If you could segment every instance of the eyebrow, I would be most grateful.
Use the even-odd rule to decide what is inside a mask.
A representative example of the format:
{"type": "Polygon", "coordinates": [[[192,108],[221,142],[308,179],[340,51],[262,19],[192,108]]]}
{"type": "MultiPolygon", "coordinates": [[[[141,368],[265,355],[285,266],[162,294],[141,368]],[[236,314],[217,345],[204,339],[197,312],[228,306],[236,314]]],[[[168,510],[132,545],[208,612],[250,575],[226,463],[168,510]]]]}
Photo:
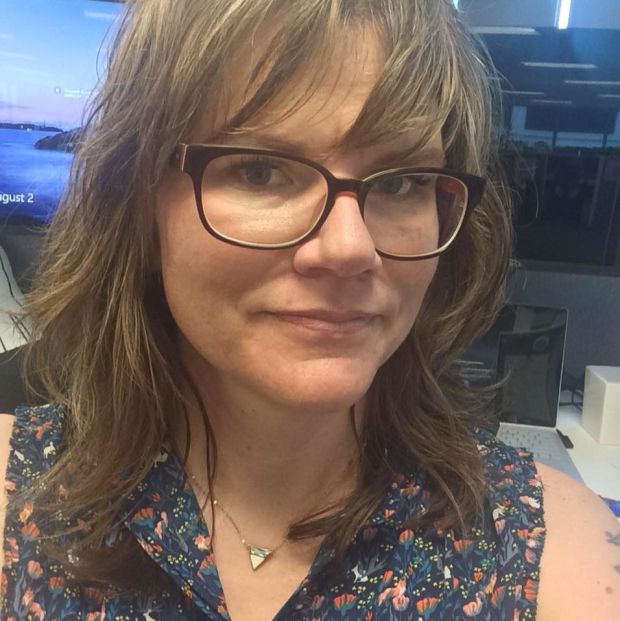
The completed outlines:
{"type": "MultiPolygon", "coordinates": [[[[408,166],[429,166],[446,167],[446,157],[443,149],[436,147],[428,147],[420,148],[409,146],[382,153],[370,158],[370,168],[379,170],[388,168],[408,166]]],[[[312,159],[305,144],[292,138],[283,138],[266,134],[253,133],[255,134],[242,134],[236,135],[222,134],[215,137],[215,141],[226,144],[268,149],[292,155],[297,155],[312,159]]]]}

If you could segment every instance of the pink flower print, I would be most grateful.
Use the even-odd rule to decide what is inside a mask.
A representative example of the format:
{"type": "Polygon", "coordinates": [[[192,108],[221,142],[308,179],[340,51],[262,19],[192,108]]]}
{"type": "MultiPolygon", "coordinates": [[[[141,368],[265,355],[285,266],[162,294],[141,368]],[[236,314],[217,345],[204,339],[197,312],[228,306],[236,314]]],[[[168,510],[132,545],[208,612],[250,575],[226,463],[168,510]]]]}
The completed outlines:
{"type": "Polygon", "coordinates": [[[198,577],[206,581],[208,576],[215,573],[215,559],[213,554],[209,552],[203,559],[199,567],[198,572],[198,577]]]}
{"type": "Polygon", "coordinates": [[[526,561],[531,564],[535,564],[536,563],[538,559],[538,552],[529,548],[526,548],[525,553],[526,561]]]}
{"type": "MultiPolygon", "coordinates": [[[[45,611],[38,602],[32,602],[28,608],[28,612],[33,616],[32,618],[38,621],[44,621],[45,617],[45,611]]],[[[28,616],[29,620],[32,617],[28,616]]]]}
{"type": "Polygon", "coordinates": [[[31,613],[37,621],[44,621],[45,617],[45,611],[38,602],[33,602],[29,607],[29,613],[31,613]]]}
{"type": "Polygon", "coordinates": [[[502,518],[495,521],[496,532],[499,534],[502,532],[505,526],[505,519],[502,518]]]}
{"type": "Polygon", "coordinates": [[[139,522],[148,524],[153,522],[154,514],[154,510],[152,506],[148,506],[143,508],[136,512],[136,513],[132,518],[132,522],[139,522]]]}
{"type": "Polygon", "coordinates": [[[487,584],[484,591],[486,595],[492,595],[492,594],[494,590],[497,578],[497,573],[495,570],[491,575],[487,584]]]}
{"type": "Polygon", "coordinates": [[[407,548],[411,546],[413,542],[414,538],[414,532],[410,529],[405,529],[399,536],[399,542],[407,548]]]}
{"type": "Polygon", "coordinates": [[[494,592],[491,598],[491,603],[495,608],[499,608],[501,605],[505,595],[505,586],[499,586],[494,592]]]}
{"type": "Polygon", "coordinates": [[[393,571],[391,570],[387,570],[384,574],[382,578],[382,584],[384,585],[388,584],[391,580],[393,576],[393,571]]]}
{"type": "Polygon", "coordinates": [[[152,543],[147,541],[141,540],[140,543],[141,547],[152,557],[159,557],[163,552],[162,546],[157,543],[152,543]]]}
{"type": "Polygon", "coordinates": [[[209,550],[210,544],[210,537],[199,534],[194,537],[194,543],[200,551],[205,551],[209,550]]]}
{"type": "Polygon", "coordinates": [[[21,602],[23,606],[28,607],[29,607],[33,600],[34,596],[32,588],[28,588],[22,597],[21,602]]]}
{"type": "Polygon", "coordinates": [[[334,605],[337,610],[344,612],[350,610],[353,606],[356,600],[356,596],[352,594],[343,594],[334,598],[334,605]]]}
{"type": "Polygon", "coordinates": [[[410,500],[416,496],[417,496],[420,491],[420,485],[415,484],[411,483],[405,487],[401,491],[401,495],[410,500]]]}
{"type": "Polygon", "coordinates": [[[392,589],[392,598],[400,597],[401,596],[405,593],[406,587],[406,582],[404,579],[400,579],[397,583],[392,589]]]}
{"type": "Polygon", "coordinates": [[[32,540],[38,538],[40,534],[40,532],[38,528],[34,522],[30,522],[21,528],[21,532],[25,539],[32,540]]]}
{"type": "Polygon", "coordinates": [[[64,587],[64,577],[57,576],[50,577],[48,582],[49,586],[48,589],[54,593],[60,592],[64,587]]]}
{"type": "Polygon", "coordinates": [[[524,596],[526,600],[530,601],[534,601],[537,596],[539,584],[538,581],[533,580],[528,578],[525,585],[524,590],[524,596]]]}
{"type": "Polygon", "coordinates": [[[404,595],[400,595],[392,598],[392,604],[394,609],[398,611],[405,611],[408,607],[410,602],[410,598],[404,595]]]}
{"type": "Polygon", "coordinates": [[[325,596],[321,595],[315,595],[313,599],[312,604],[311,606],[312,610],[316,610],[320,608],[323,604],[325,599],[325,596]]]}
{"type": "Polygon", "coordinates": [[[419,614],[430,614],[436,607],[440,599],[433,597],[428,597],[420,600],[416,603],[416,609],[419,614]]]}
{"type": "Polygon", "coordinates": [[[472,540],[466,539],[460,540],[454,540],[453,543],[454,548],[461,554],[467,554],[470,550],[472,548],[473,544],[472,540]]]}
{"type": "Polygon", "coordinates": [[[163,529],[168,526],[168,521],[166,512],[161,512],[161,519],[157,523],[154,528],[155,533],[160,540],[163,538],[163,529]]]}
{"type": "Polygon", "coordinates": [[[389,509],[385,509],[383,513],[386,520],[388,520],[395,514],[395,510],[389,509]]]}
{"type": "Polygon", "coordinates": [[[36,440],[40,441],[42,439],[43,433],[45,430],[50,429],[52,425],[51,421],[47,421],[41,425],[36,427],[35,430],[35,436],[36,440]]]}
{"type": "Polygon", "coordinates": [[[528,507],[532,511],[540,508],[540,502],[536,499],[525,495],[519,497],[520,502],[528,507]]]}
{"type": "Polygon", "coordinates": [[[9,493],[13,492],[16,490],[16,486],[14,482],[7,479],[8,480],[5,480],[4,488],[5,486],[5,491],[9,493]]]}
{"type": "Polygon", "coordinates": [[[19,519],[23,525],[29,520],[33,512],[33,501],[26,501],[23,507],[19,513],[19,519]]]}
{"type": "Polygon", "coordinates": [[[4,549],[4,566],[9,569],[12,567],[13,563],[17,563],[20,558],[19,551],[19,547],[15,538],[13,537],[7,537],[6,542],[9,547],[4,549]]]}
{"type": "Polygon", "coordinates": [[[379,605],[382,605],[385,601],[391,594],[392,590],[392,588],[388,587],[381,592],[379,596],[379,605]]]}
{"type": "Polygon", "coordinates": [[[473,617],[478,615],[482,607],[482,597],[480,593],[476,593],[476,597],[475,601],[470,602],[466,604],[462,607],[464,614],[469,617],[473,617]]]}
{"type": "Polygon", "coordinates": [[[518,529],[517,532],[517,536],[520,538],[518,539],[524,540],[526,539],[529,533],[528,529],[518,529]]]}
{"type": "Polygon", "coordinates": [[[27,566],[27,571],[31,578],[38,579],[43,573],[40,563],[34,560],[29,560],[27,566]]]}

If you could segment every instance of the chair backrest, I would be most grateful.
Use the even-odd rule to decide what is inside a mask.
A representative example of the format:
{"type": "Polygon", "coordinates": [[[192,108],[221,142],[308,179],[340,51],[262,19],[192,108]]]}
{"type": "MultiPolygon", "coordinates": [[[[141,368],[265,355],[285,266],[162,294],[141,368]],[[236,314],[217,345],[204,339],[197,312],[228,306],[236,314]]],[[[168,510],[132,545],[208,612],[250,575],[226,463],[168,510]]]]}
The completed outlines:
{"type": "Polygon", "coordinates": [[[12,413],[17,406],[24,404],[34,405],[43,404],[44,400],[29,394],[26,390],[20,371],[23,347],[19,347],[12,350],[0,353],[0,413],[12,413]]]}

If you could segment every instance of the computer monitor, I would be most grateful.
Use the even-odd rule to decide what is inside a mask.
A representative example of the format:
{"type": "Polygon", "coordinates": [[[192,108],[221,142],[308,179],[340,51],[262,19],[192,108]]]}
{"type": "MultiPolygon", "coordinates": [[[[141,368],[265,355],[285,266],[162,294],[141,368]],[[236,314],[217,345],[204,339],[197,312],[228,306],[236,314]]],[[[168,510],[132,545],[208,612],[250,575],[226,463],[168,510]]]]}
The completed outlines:
{"type": "Polygon", "coordinates": [[[0,156],[0,220],[5,221],[10,218],[22,218],[48,222],[56,210],[66,186],[73,156],[74,143],[78,138],[85,105],[105,72],[106,50],[112,25],[123,5],[117,3],[89,0],[0,0],[0,156]]]}
{"type": "Polygon", "coordinates": [[[496,406],[501,421],[555,427],[560,395],[568,315],[567,309],[517,304],[507,304],[502,310],[492,327],[466,351],[462,358],[463,374],[470,385],[487,386],[504,379],[505,383],[498,392],[496,406]]]}

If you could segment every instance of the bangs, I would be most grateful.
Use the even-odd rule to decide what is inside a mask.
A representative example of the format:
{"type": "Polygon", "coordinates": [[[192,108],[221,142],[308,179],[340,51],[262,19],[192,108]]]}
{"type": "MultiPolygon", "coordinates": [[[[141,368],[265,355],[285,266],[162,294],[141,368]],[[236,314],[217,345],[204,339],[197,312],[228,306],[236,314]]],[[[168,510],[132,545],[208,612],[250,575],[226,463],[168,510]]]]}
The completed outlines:
{"type": "Polygon", "coordinates": [[[401,134],[413,130],[418,139],[411,151],[420,150],[436,133],[443,132],[445,154],[450,162],[450,150],[467,121],[474,105],[469,99],[484,100],[485,81],[480,77],[481,71],[468,71],[460,59],[463,35],[453,22],[457,14],[444,1],[416,2],[390,0],[355,2],[343,1],[297,3],[297,10],[280,11],[257,26],[250,39],[254,45],[240,45],[238,49],[251,56],[259,50],[243,86],[242,104],[232,105],[232,94],[224,90],[220,95],[219,107],[225,119],[215,131],[219,134],[245,134],[276,125],[294,114],[316,95],[318,88],[325,85],[328,72],[342,73],[342,50],[363,53],[365,38],[372,34],[378,38],[384,54],[384,60],[375,85],[353,125],[334,143],[334,148],[344,150],[368,147],[397,138],[401,134]],[[467,89],[475,91],[467,98],[467,89]]]}

